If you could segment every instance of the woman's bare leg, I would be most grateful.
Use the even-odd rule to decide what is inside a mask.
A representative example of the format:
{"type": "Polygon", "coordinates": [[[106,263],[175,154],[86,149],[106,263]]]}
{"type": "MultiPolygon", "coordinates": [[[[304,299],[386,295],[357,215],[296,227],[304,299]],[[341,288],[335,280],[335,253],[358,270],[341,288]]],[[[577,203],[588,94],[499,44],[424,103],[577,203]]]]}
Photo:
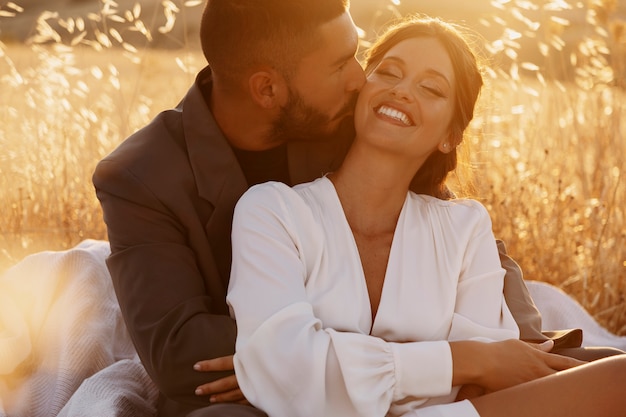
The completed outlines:
{"type": "Polygon", "coordinates": [[[600,417],[604,416],[613,417],[626,414],[626,355],[619,355],[603,359],[546,377],[503,390],[485,395],[471,400],[481,417],[526,417],[539,416],[562,417],[589,416],[600,417]]]}

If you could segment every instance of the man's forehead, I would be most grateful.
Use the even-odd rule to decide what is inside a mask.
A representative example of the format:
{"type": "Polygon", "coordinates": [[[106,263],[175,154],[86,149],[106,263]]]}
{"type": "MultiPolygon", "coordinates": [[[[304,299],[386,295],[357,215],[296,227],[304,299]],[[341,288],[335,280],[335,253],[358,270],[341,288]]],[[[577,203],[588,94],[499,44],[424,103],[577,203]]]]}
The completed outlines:
{"type": "Polygon", "coordinates": [[[354,56],[357,50],[359,43],[358,33],[355,25],[349,13],[345,12],[344,14],[330,21],[325,23],[318,28],[318,32],[320,36],[319,46],[304,58],[323,59],[327,65],[338,65],[354,56]]]}

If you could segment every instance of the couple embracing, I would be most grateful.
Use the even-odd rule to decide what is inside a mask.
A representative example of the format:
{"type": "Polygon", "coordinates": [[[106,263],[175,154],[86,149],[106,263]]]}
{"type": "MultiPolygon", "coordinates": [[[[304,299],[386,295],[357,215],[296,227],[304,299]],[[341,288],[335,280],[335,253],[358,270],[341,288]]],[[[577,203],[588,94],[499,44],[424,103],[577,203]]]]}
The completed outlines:
{"type": "Polygon", "coordinates": [[[511,260],[498,250],[487,211],[475,200],[453,198],[446,185],[447,174],[457,167],[457,154],[483,83],[478,60],[458,27],[429,17],[410,17],[389,28],[368,51],[364,69],[356,59],[358,37],[345,0],[208,0],[202,19],[201,42],[208,64],[177,108],[163,113],[131,137],[99,164],[93,178],[107,225],[112,254],[107,262],[125,321],[144,366],[161,391],[159,414],[168,416],[446,416],[618,415],[624,407],[626,357],[618,355],[588,362],[615,351],[575,349],[569,356],[551,352],[554,343],[541,334],[540,319],[511,260]]]}

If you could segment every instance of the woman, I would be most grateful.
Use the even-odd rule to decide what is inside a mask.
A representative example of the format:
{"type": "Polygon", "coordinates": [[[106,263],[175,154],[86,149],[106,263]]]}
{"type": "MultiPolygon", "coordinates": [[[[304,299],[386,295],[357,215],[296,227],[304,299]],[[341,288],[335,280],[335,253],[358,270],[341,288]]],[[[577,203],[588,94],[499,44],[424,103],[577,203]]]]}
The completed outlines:
{"type": "Polygon", "coordinates": [[[411,18],[390,29],[370,50],[366,68],[368,80],[359,97],[355,113],[356,138],[341,168],[318,180],[293,188],[277,183],[262,184],[249,190],[237,205],[233,227],[233,262],[228,299],[239,328],[234,367],[246,399],[272,416],[530,416],[548,410],[553,415],[614,415],[626,405],[614,391],[626,388],[625,380],[607,379],[625,371],[624,359],[607,359],[558,374],[554,373],[580,364],[576,360],[546,353],[517,340],[519,332],[502,295],[503,276],[488,214],[476,200],[444,200],[446,174],[456,167],[456,149],[471,118],[482,81],[474,56],[456,28],[435,19],[411,18]],[[556,396],[555,409],[548,409],[544,399],[556,396]],[[601,380],[615,385],[600,394],[601,380]],[[571,394],[557,396],[562,387],[572,390],[571,394]],[[409,192],[411,186],[424,194],[409,192]]]}

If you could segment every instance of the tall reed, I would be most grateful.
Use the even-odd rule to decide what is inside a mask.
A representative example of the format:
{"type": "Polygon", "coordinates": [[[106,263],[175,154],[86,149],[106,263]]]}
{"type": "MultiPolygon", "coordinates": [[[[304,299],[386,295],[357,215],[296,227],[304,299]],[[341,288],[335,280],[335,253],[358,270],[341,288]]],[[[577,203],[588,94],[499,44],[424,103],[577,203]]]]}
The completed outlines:
{"type": "MultiPolygon", "coordinates": [[[[552,283],[576,298],[599,322],[618,334],[626,334],[626,190],[622,173],[626,151],[626,29],[615,0],[568,3],[564,1],[493,0],[493,10],[481,19],[486,33],[483,47],[492,63],[468,144],[479,183],[475,197],[480,198],[492,214],[495,235],[505,241],[511,254],[519,262],[527,278],[552,283]]],[[[95,164],[121,141],[163,109],[174,106],[192,82],[195,73],[203,64],[203,59],[186,35],[173,35],[173,30],[192,21],[184,15],[197,15],[201,1],[162,2],[148,18],[138,4],[126,11],[111,0],[101,0],[100,11],[83,17],[61,18],[53,10],[39,15],[36,32],[26,45],[0,44],[0,271],[33,251],[68,248],[86,238],[107,239],[90,178],[95,164]],[[167,51],[148,47],[157,36],[169,36],[181,48],[167,51]]],[[[385,23],[381,16],[402,14],[402,0],[380,0],[372,22],[385,23]]],[[[0,9],[0,21],[13,18],[23,11],[11,1],[0,9]]],[[[374,25],[363,30],[364,46],[375,31],[374,25]]]]}

